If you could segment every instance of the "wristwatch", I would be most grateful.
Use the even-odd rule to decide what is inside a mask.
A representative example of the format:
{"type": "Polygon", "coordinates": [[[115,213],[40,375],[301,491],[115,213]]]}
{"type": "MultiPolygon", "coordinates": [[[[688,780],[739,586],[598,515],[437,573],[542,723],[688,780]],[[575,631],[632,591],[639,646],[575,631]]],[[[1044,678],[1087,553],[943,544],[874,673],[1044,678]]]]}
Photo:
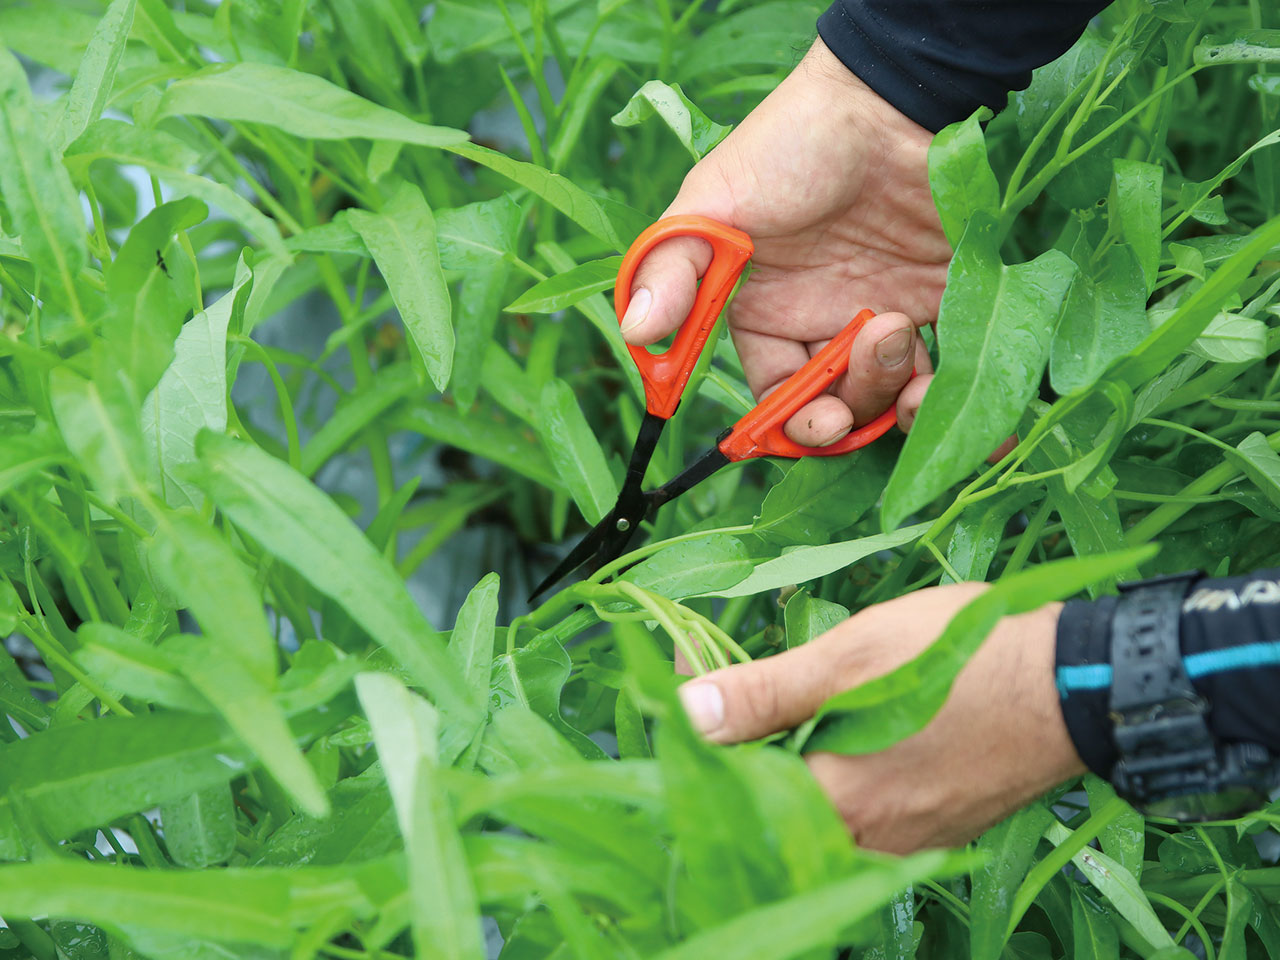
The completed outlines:
{"type": "Polygon", "coordinates": [[[1188,573],[1123,584],[1112,621],[1111,636],[1112,681],[1109,706],[1119,758],[1110,778],[1118,793],[1146,814],[1186,821],[1230,818],[1265,805],[1277,771],[1277,761],[1264,746],[1251,743],[1220,743],[1205,721],[1208,705],[1192,685],[1183,662],[1179,635],[1182,600],[1199,573],[1188,573]]]}

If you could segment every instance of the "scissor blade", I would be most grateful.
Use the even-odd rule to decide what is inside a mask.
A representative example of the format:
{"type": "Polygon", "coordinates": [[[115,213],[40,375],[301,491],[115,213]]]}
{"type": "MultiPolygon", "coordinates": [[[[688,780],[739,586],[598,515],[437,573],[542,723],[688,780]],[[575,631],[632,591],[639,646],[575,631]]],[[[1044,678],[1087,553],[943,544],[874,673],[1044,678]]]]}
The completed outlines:
{"type": "Polygon", "coordinates": [[[648,501],[642,490],[644,475],[658,440],[667,421],[646,411],[640,427],[616,505],[582,540],[530,595],[529,602],[594,558],[594,562],[588,574],[621,555],[645,516],[648,508],[648,501]]]}
{"type": "Polygon", "coordinates": [[[610,526],[612,513],[588,533],[534,590],[529,597],[530,602],[575,571],[579,567],[587,562],[604,547],[612,530],[610,526]]]}

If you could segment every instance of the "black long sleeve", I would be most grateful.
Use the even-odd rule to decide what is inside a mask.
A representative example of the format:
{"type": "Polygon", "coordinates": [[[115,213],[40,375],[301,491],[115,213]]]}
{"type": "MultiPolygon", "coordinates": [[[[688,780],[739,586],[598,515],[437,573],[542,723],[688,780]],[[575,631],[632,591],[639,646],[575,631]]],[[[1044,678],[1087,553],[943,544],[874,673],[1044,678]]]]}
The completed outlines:
{"type": "Polygon", "coordinates": [[[1108,5],[1109,0],[900,0],[836,0],[818,20],[818,32],[828,47],[855,75],[908,117],[933,132],[969,116],[981,104],[1000,110],[1009,91],[1028,86],[1032,70],[1062,55],[1079,37],[1090,18],[1108,5]]]}
{"type": "MultiPolygon", "coordinates": [[[[1180,619],[1180,639],[1184,665],[1195,689],[1208,703],[1207,722],[1212,733],[1222,743],[1245,742],[1263,745],[1280,757],[1280,575],[1278,569],[1242,576],[1197,581],[1186,596],[1180,619]]],[[[1057,630],[1057,680],[1067,726],[1078,753],[1091,770],[1103,777],[1109,776],[1118,757],[1108,707],[1111,678],[1110,629],[1115,597],[1092,602],[1074,601],[1065,605],[1057,630]]]]}

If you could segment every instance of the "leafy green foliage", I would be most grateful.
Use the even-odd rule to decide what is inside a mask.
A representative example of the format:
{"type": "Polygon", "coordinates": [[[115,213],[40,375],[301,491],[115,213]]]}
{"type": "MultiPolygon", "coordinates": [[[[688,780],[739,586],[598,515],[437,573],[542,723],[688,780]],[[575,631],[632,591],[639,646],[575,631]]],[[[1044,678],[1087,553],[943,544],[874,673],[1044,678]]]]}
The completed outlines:
{"type": "MultiPolygon", "coordinates": [[[[1198,567],[1229,574],[1280,563],[1280,381],[1274,363],[1280,282],[1276,11],[1248,0],[1119,2],[994,119],[979,114],[938,134],[929,155],[932,191],[955,255],[933,345],[938,373],[906,445],[888,437],[855,455],[727,469],[656,514],[624,558],[528,610],[518,597],[553,564],[552,550],[611,509],[642,412],[643,395],[607,296],[627,244],[670,203],[685,172],[775,87],[812,35],[814,0],[718,3],[438,0],[423,11],[407,0],[166,3],[162,0],[56,0],[0,5],[0,599],[0,958],[408,957],[912,958],[1249,956],[1280,953],[1275,809],[1199,830],[1145,821],[1091,775],[993,827],[967,856],[880,857],[858,850],[796,750],[877,750],[925,727],[995,620],[1054,598],[1107,592],[1118,578],[1198,567]],[[827,702],[822,722],[778,742],[723,749],[697,739],[675,700],[675,653],[699,673],[810,642],[857,610],[935,582],[993,581],[916,660],[827,702]],[[999,464],[985,460],[1010,435],[1017,443],[999,464]]],[[[742,369],[724,338],[709,349],[655,455],[648,482],[668,479],[749,405],[742,369]]]]}

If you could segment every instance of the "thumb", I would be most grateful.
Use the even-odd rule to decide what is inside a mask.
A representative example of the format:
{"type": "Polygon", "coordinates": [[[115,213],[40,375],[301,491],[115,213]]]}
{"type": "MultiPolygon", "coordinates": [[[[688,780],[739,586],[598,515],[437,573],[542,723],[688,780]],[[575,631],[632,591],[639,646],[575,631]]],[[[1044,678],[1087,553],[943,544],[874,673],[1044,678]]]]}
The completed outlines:
{"type": "Polygon", "coordinates": [[[665,241],[653,249],[644,259],[637,270],[632,285],[630,302],[621,323],[621,332],[628,343],[642,345],[657,342],[679,327],[691,310],[696,295],[698,278],[705,272],[712,258],[712,249],[706,241],[690,237],[677,237],[665,241]]]}
{"type": "Polygon", "coordinates": [[[717,670],[687,682],[679,688],[680,699],[693,725],[702,735],[715,742],[730,743],[757,739],[798,725],[811,717],[831,694],[832,673],[815,656],[821,648],[811,643],[778,655],[717,670]]]}

